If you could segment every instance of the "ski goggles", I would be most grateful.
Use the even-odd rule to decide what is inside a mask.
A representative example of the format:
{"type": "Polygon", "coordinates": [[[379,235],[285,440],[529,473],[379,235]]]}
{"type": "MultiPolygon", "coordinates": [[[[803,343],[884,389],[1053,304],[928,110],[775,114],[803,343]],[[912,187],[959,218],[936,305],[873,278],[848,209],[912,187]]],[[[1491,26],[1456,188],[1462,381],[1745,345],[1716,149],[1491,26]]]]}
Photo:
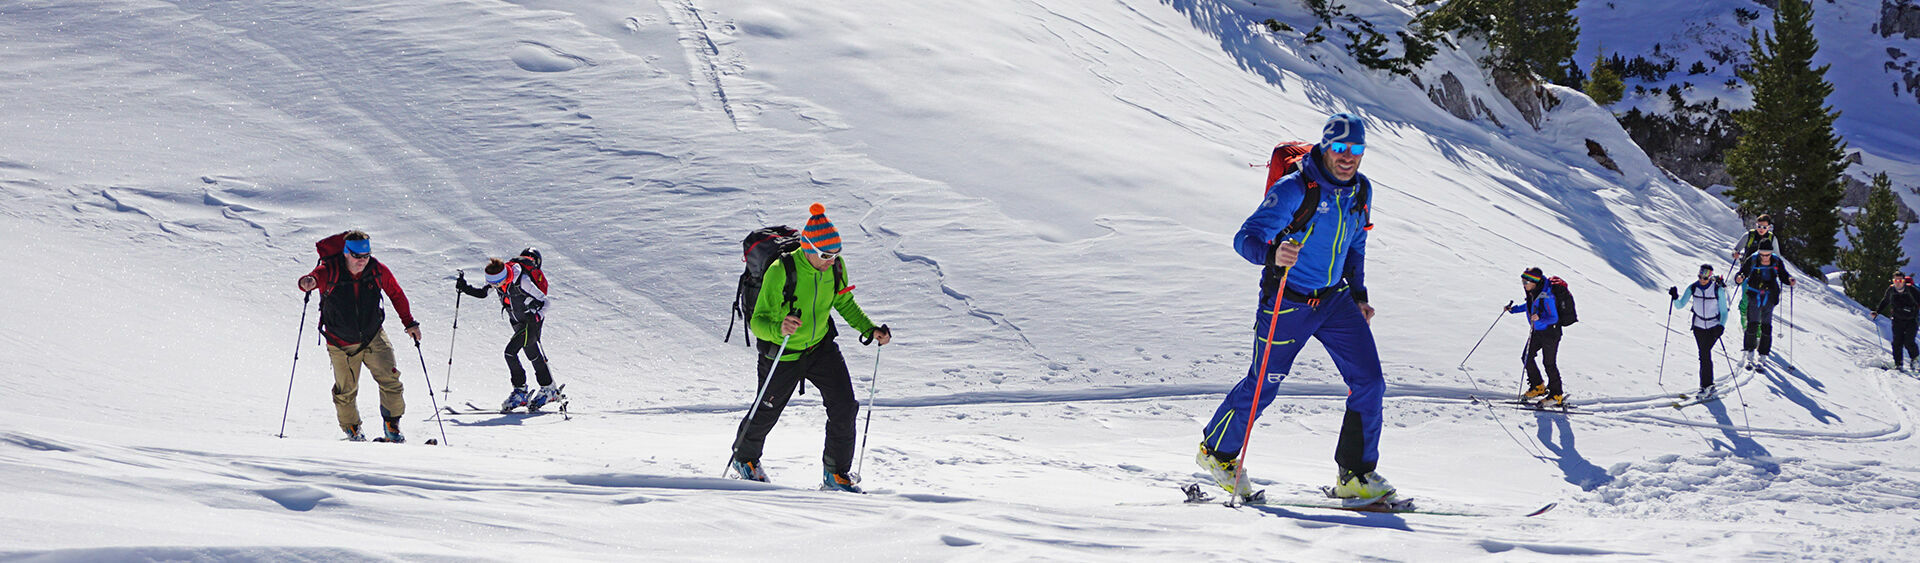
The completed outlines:
{"type": "Polygon", "coordinates": [[[1340,142],[1330,142],[1325,145],[1326,149],[1332,152],[1337,153],[1349,154],[1357,156],[1364,155],[1365,145],[1363,144],[1340,142]]]}

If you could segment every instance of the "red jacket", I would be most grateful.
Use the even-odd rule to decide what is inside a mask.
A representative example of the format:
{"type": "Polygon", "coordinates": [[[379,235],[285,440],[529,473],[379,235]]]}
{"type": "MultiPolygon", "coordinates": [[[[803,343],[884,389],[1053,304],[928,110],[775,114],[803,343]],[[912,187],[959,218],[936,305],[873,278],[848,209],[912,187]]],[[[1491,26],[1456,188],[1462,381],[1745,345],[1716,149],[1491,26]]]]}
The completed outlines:
{"type": "Polygon", "coordinates": [[[343,259],[325,259],[309,273],[316,281],[322,296],[320,328],[330,343],[341,347],[370,341],[379,331],[385,315],[380,305],[380,292],[390,299],[404,326],[410,328],[418,324],[411,315],[408,301],[396,279],[387,268],[376,259],[372,259],[360,275],[347,279],[346,265],[343,259]]]}

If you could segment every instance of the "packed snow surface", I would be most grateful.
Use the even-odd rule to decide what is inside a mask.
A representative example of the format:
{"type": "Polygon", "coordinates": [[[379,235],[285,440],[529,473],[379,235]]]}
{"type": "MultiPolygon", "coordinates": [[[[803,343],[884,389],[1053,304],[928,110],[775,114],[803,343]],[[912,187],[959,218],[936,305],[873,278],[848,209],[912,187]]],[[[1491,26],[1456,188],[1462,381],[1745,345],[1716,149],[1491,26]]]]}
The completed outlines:
{"type": "MultiPolygon", "coordinates": [[[[1674,395],[1697,385],[1687,314],[1670,315],[1664,290],[1725,259],[1741,225],[1722,203],[1657,171],[1601,108],[1568,90],[1536,131],[1461,51],[1444,51],[1420,76],[1454,72],[1504,126],[1453,118],[1407,78],[1357,68],[1339,46],[1256,25],[1269,18],[1310,29],[1315,18],[1299,4],[1212,0],[1144,2],[418,0],[405,2],[221,2],[206,0],[21,0],[0,4],[0,237],[11,264],[0,344],[12,408],[0,413],[0,559],[53,560],[1012,560],[1439,560],[1594,555],[1615,559],[1916,559],[1920,469],[1913,433],[1920,379],[1884,370],[1883,337],[1862,309],[1810,279],[1782,306],[1774,357],[1757,373],[1717,368],[1727,400],[1675,409],[1674,395]],[[1477,516],[1182,505],[1177,487],[1204,479],[1192,457],[1202,423],[1249,364],[1257,269],[1232,252],[1230,238],[1261,198],[1259,163],[1276,141],[1315,138],[1327,113],[1364,115],[1375,196],[1368,257],[1374,324],[1390,384],[1380,472],[1427,510],[1477,516]],[[859,468],[870,495],[817,492],[822,412],[814,392],[796,398],[768,444],[769,485],[720,477],[734,427],[754,394],[751,351],[725,335],[743,234],[759,225],[801,225],[817,200],[839,229],[859,303],[897,338],[882,351],[840,339],[871,425],[859,468]],[[376,255],[396,273],[426,334],[416,348],[388,315],[408,404],[405,445],[340,442],[328,395],[331,373],[294,279],[313,266],[313,242],[351,227],[371,231],[376,255]],[[542,249],[555,296],[545,338],[556,376],[571,394],[570,415],[433,414],[437,407],[495,404],[509,392],[500,353],[509,331],[494,302],[455,298],[453,276],[530,245],[542,249]],[[1529,265],[1570,280],[1582,311],[1559,356],[1578,415],[1539,413],[1471,401],[1517,391],[1524,322],[1498,314],[1529,265]],[[1620,172],[1589,159],[1589,141],[1606,148],[1620,172]]],[[[1277,499],[1305,500],[1335,477],[1331,457],[1346,391],[1326,354],[1311,345],[1279,387],[1248,448],[1250,474],[1277,499]]],[[[1398,1],[1353,2],[1356,14],[1403,22],[1411,8],[1398,1]]],[[[372,421],[377,392],[364,376],[359,408],[372,421]]]]}

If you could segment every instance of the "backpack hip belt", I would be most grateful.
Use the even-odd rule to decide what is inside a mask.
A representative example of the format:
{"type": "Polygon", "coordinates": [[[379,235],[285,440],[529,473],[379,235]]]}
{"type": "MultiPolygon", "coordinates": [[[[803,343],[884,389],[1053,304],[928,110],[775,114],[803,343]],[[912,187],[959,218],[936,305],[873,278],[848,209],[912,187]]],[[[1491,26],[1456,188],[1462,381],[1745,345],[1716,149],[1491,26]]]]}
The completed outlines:
{"type": "Polygon", "coordinates": [[[1288,287],[1283,290],[1283,295],[1285,299],[1305,304],[1312,308],[1318,308],[1324,298],[1348,290],[1348,284],[1343,281],[1336,285],[1308,292],[1300,292],[1288,287]]]}

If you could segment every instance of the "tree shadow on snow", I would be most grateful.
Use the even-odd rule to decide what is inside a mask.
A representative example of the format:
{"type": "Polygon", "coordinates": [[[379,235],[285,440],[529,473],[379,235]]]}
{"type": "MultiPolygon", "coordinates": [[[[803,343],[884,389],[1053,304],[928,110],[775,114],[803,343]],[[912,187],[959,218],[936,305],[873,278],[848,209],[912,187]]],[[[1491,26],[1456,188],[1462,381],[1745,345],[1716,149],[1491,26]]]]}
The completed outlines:
{"type": "Polygon", "coordinates": [[[1563,472],[1568,483],[1578,486],[1584,491],[1591,491],[1612,481],[1613,477],[1604,469],[1595,465],[1581,455],[1575,447],[1575,436],[1572,430],[1570,415],[1535,412],[1538,428],[1537,437],[1543,446],[1557,457],[1557,464],[1563,472]],[[1556,432],[1560,438],[1557,444],[1554,439],[1556,432]]]}

